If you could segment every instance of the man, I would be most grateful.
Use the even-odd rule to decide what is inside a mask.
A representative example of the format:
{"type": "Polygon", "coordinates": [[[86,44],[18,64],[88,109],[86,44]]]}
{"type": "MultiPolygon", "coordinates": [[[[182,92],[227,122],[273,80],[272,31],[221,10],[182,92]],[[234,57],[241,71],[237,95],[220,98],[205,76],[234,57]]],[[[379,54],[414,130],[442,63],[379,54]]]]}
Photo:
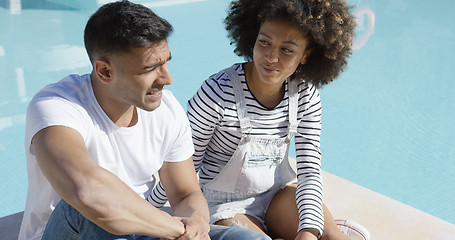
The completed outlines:
{"type": "Polygon", "coordinates": [[[26,149],[29,180],[29,190],[19,239],[151,239],[147,236],[170,239],[220,239],[268,239],[240,227],[224,228],[209,225],[207,204],[199,188],[191,157],[194,151],[191,139],[191,131],[184,111],[170,91],[163,90],[164,86],[173,83],[167,63],[172,57],[166,41],[173,27],[146,7],[126,1],[105,4],[90,18],[86,26],[84,37],[85,46],[93,67],[91,74],[83,75],[71,75],[54,84],[49,85],[35,95],[28,107],[26,129],[26,149]],[[152,206],[143,197],[149,195],[155,180],[153,176],[158,170],[175,216],[170,215],[152,206]]]}

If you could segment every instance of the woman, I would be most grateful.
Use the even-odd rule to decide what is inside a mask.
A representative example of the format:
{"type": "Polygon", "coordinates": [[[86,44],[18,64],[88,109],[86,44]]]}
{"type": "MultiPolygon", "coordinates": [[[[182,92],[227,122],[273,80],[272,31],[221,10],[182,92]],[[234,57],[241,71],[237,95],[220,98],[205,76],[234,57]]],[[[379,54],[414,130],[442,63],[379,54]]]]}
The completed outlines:
{"type": "MultiPolygon", "coordinates": [[[[276,238],[293,239],[316,239],[322,235],[322,239],[348,239],[337,227],[328,210],[323,206],[322,197],[320,139],[321,123],[321,104],[317,88],[329,83],[336,78],[346,65],[346,60],[351,53],[355,22],[344,0],[238,0],[231,3],[225,23],[235,49],[235,53],[246,58],[248,62],[236,64],[210,77],[188,103],[188,113],[193,133],[193,140],[196,150],[193,158],[196,169],[199,173],[201,187],[209,205],[212,223],[223,225],[239,224],[276,238]],[[295,134],[297,175],[288,160],[289,142],[295,134]]],[[[158,189],[154,193],[157,198],[163,199],[164,193],[158,189]]]]}

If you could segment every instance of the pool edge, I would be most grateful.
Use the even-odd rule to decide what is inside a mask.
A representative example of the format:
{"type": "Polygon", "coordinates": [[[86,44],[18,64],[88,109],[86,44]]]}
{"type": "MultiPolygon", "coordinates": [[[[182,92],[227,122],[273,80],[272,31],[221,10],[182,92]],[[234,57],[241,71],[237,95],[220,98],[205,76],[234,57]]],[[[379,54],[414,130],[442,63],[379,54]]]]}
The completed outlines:
{"type": "Polygon", "coordinates": [[[416,240],[424,240],[433,239],[444,240],[455,239],[455,225],[398,201],[378,193],[330,173],[323,171],[324,194],[324,202],[331,212],[335,219],[346,219],[353,220],[361,224],[368,229],[371,235],[371,240],[380,240],[384,239],[393,240],[405,240],[409,239],[416,240]]]}

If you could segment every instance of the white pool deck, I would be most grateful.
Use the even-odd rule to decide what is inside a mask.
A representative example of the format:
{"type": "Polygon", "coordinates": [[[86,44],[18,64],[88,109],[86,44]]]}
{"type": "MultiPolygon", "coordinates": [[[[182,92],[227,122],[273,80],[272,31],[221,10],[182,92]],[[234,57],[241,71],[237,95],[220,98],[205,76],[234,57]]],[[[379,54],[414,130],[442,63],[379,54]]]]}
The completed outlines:
{"type": "Polygon", "coordinates": [[[371,236],[371,240],[455,240],[455,225],[385,196],[324,171],[323,175],[325,204],[333,214],[334,218],[349,219],[360,223],[370,231],[371,236]]]}
{"type": "MultiPolygon", "coordinates": [[[[371,240],[455,240],[455,225],[440,219],[414,208],[375,192],[339,177],[327,172],[323,172],[324,192],[325,203],[336,219],[348,219],[356,221],[366,227],[370,232],[371,236],[371,240]]],[[[0,218],[0,239],[5,240],[16,240],[22,216],[22,212],[0,218]]]]}

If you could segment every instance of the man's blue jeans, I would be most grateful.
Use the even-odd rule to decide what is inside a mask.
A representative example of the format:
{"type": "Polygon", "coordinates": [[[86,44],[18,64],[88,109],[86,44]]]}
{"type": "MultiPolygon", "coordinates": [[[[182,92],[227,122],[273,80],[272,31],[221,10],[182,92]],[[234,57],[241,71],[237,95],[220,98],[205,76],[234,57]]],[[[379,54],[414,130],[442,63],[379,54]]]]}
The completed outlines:
{"type": "MultiPolygon", "coordinates": [[[[47,224],[43,235],[42,240],[59,240],[63,239],[72,240],[88,239],[93,240],[159,240],[159,238],[137,235],[126,235],[120,236],[111,234],[90,221],[84,217],[75,209],[63,200],[61,200],[53,212],[47,224]]],[[[209,235],[212,240],[272,240],[267,236],[236,225],[229,227],[215,225],[211,225],[209,235]]]]}

